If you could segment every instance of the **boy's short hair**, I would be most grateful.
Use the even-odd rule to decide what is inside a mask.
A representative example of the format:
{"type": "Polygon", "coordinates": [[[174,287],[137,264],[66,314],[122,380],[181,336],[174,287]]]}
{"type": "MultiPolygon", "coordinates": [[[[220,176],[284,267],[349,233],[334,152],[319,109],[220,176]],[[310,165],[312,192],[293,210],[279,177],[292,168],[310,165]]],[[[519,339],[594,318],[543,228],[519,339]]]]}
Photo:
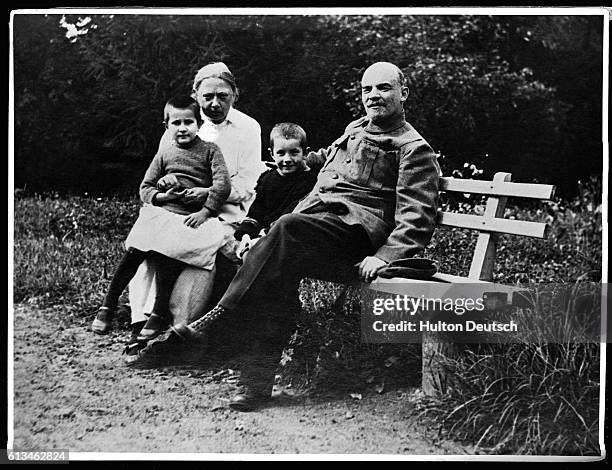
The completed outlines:
{"type": "Polygon", "coordinates": [[[306,152],[307,146],[307,136],[305,130],[300,126],[294,123],[286,122],[275,124],[270,133],[270,148],[274,150],[274,139],[280,137],[287,139],[293,139],[298,140],[303,151],[306,152]]]}
{"type": "Polygon", "coordinates": [[[167,123],[169,118],[169,108],[171,107],[177,109],[188,109],[192,110],[198,124],[201,125],[203,121],[200,111],[200,107],[198,103],[195,99],[188,95],[175,95],[168,100],[165,105],[164,110],[164,123],[168,124],[167,123]]]}

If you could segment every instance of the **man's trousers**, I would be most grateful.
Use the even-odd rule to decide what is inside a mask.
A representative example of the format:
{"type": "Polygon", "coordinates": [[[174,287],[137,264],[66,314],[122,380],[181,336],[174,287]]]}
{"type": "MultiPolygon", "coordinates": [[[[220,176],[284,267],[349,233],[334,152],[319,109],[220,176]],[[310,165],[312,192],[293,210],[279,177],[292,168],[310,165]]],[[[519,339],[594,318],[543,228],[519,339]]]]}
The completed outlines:
{"type": "Polygon", "coordinates": [[[355,266],[374,251],[365,229],[358,225],[346,225],[337,214],[326,212],[288,214],[280,218],[272,227],[269,233],[258,242],[246,256],[244,262],[219,303],[223,307],[240,313],[239,317],[244,320],[237,328],[249,328],[254,338],[248,360],[243,367],[241,382],[264,392],[271,390],[275,371],[283,349],[296,326],[296,315],[300,307],[298,292],[300,280],[305,277],[339,282],[357,279],[358,270],[355,266]]]}

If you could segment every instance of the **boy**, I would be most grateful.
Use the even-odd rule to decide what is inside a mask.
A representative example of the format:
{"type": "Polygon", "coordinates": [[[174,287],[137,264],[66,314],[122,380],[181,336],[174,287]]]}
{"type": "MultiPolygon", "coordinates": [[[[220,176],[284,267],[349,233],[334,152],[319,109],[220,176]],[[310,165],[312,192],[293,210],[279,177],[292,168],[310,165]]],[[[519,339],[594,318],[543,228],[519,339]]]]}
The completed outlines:
{"type": "Polygon", "coordinates": [[[274,125],[270,135],[270,146],[269,151],[277,168],[268,170],[260,176],[255,189],[256,197],[245,219],[238,227],[234,235],[237,240],[241,242],[236,254],[240,259],[254,245],[261,233],[267,231],[272,223],[282,215],[292,212],[298,202],[312,190],[316,181],[317,174],[306,165],[305,158],[308,152],[306,134],[303,128],[296,124],[287,122],[274,125]]]}
{"type": "Polygon", "coordinates": [[[214,262],[214,256],[223,239],[223,232],[219,220],[213,217],[227,198],[231,189],[229,175],[221,151],[215,144],[202,141],[197,135],[201,120],[200,107],[194,99],[188,96],[177,96],[167,102],[164,109],[164,123],[171,135],[171,144],[159,149],[148,168],[140,187],[140,197],[144,204],[136,221],[125,242],[126,251],[112,279],[107,293],[92,326],[93,333],[104,334],[110,331],[120,295],[145,259],[153,259],[158,265],[155,284],[156,296],[151,315],[137,337],[140,342],[155,338],[168,326],[170,318],[168,304],[173,285],[186,262],[209,270],[214,262]]]}

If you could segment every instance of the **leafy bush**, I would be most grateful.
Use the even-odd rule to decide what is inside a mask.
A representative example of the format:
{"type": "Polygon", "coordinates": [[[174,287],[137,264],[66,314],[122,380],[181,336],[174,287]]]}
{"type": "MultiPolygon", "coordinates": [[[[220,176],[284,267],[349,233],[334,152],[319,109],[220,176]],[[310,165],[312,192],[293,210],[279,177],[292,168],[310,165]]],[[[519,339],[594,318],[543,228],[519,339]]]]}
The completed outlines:
{"type": "Polygon", "coordinates": [[[361,339],[360,308],[361,293],[360,288],[311,279],[303,279],[301,287],[302,313],[298,327],[286,352],[283,370],[283,379],[297,386],[308,387],[314,390],[337,393],[356,392],[371,390],[381,393],[397,387],[418,385],[419,376],[413,373],[420,370],[420,344],[364,344],[361,339]]]}

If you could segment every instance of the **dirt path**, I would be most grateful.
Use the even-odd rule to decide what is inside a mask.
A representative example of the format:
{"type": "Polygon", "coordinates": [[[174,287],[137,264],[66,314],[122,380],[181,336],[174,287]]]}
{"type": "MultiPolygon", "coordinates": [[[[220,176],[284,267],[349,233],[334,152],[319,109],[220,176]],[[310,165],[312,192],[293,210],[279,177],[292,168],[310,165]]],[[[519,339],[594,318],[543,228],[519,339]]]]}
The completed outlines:
{"type": "Polygon", "coordinates": [[[276,392],[272,404],[256,413],[241,413],[230,410],[226,405],[235,389],[235,374],[230,370],[217,369],[203,370],[179,368],[136,370],[124,366],[120,353],[127,333],[123,331],[104,337],[96,337],[87,330],[87,324],[80,320],[64,319],[58,323],[58,310],[36,310],[24,305],[17,305],[14,314],[14,449],[68,449],[72,452],[154,452],[263,454],[368,454],[423,455],[472,453],[470,449],[451,442],[437,440],[435,432],[429,431],[419,422],[414,405],[416,390],[394,390],[389,393],[364,395],[360,401],[350,397],[330,398],[276,392]]]}

